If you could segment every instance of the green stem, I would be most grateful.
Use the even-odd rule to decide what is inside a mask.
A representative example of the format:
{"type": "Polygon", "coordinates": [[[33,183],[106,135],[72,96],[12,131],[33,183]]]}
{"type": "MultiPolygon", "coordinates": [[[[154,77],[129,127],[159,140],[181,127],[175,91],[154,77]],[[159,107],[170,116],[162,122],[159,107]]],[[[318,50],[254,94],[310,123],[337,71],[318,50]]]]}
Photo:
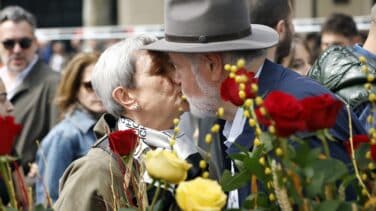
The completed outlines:
{"type": "Polygon", "coordinates": [[[159,180],[158,183],[157,189],[153,197],[152,203],[151,206],[151,211],[155,210],[154,209],[155,204],[157,200],[158,196],[160,192],[161,187],[161,183],[159,180]]]}
{"type": "Polygon", "coordinates": [[[0,162],[0,171],[3,177],[5,185],[6,185],[10,199],[11,203],[11,205],[13,208],[17,208],[17,202],[15,197],[15,193],[11,176],[10,169],[7,165],[10,165],[6,162],[0,162]]]}
{"type": "MultiPolygon", "coordinates": [[[[323,146],[324,152],[327,158],[331,157],[330,156],[330,153],[329,146],[325,137],[325,135],[320,135],[322,136],[319,136],[322,142],[323,146]]],[[[324,131],[319,131],[322,132],[324,131]]]]}

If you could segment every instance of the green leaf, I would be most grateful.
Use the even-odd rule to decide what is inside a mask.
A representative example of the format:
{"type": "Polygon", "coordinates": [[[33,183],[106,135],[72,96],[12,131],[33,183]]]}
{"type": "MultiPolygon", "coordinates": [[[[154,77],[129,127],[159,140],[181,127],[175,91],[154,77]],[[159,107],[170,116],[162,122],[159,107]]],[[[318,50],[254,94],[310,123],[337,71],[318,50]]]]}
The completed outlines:
{"type": "Polygon", "coordinates": [[[236,146],[235,147],[239,149],[241,153],[242,152],[246,154],[249,152],[249,148],[248,150],[247,148],[242,146],[242,145],[239,144],[234,142],[235,143],[231,143],[236,146]]]}
{"type": "MultiPolygon", "coordinates": [[[[244,166],[247,170],[249,175],[254,174],[259,180],[264,181],[266,177],[264,171],[264,167],[262,166],[261,165],[258,160],[260,158],[254,157],[250,158],[246,158],[244,161],[244,166]]],[[[250,178],[249,176],[248,180],[250,178]]]]}
{"type": "Polygon", "coordinates": [[[248,210],[252,209],[253,210],[271,210],[269,209],[265,209],[270,207],[270,203],[269,203],[267,194],[263,192],[257,192],[259,193],[254,193],[249,195],[245,200],[242,206],[242,208],[244,208],[248,210]],[[256,198],[257,200],[257,202],[256,203],[258,208],[254,209],[255,201],[256,198]]]}
{"type": "MultiPolygon", "coordinates": [[[[137,209],[135,208],[121,208],[117,211],[137,211],[137,209]]],[[[154,210],[155,210],[155,209],[154,208],[154,210]]]]}
{"type": "Polygon", "coordinates": [[[243,186],[248,182],[250,177],[248,172],[246,171],[242,171],[238,173],[236,173],[233,177],[230,171],[226,170],[225,170],[220,181],[223,191],[227,192],[232,190],[237,189],[243,186]]]}
{"type": "Polygon", "coordinates": [[[355,152],[355,156],[358,166],[359,169],[362,170],[368,170],[369,159],[366,158],[366,154],[370,149],[370,145],[368,144],[361,144],[355,152]]]}
{"type": "Polygon", "coordinates": [[[308,146],[308,144],[304,143],[303,143],[296,147],[295,151],[296,153],[293,160],[295,162],[300,166],[303,168],[310,165],[313,162],[318,159],[319,153],[320,155],[321,149],[319,148],[315,148],[313,149],[308,146]]]}
{"type": "Polygon", "coordinates": [[[323,190],[324,180],[325,176],[324,173],[320,172],[318,172],[317,174],[316,172],[315,178],[314,176],[309,184],[308,182],[307,189],[307,195],[311,198],[318,196],[316,195],[321,195],[321,194],[323,190]]]}
{"type": "Polygon", "coordinates": [[[356,176],[355,174],[350,174],[352,175],[348,175],[344,177],[341,181],[341,183],[338,189],[339,198],[343,200],[345,200],[345,191],[348,185],[352,183],[352,184],[356,185],[360,185],[359,184],[357,181],[356,176]]]}
{"type": "Polygon", "coordinates": [[[352,211],[353,209],[353,204],[349,202],[342,202],[337,210],[340,211],[352,211]]]}
{"type": "Polygon", "coordinates": [[[338,209],[340,206],[341,202],[337,200],[326,200],[328,201],[324,201],[319,204],[315,206],[314,210],[317,211],[334,211],[338,210],[338,209]]]}
{"type": "Polygon", "coordinates": [[[243,153],[235,153],[233,154],[229,154],[228,157],[232,160],[243,160],[247,157],[248,153],[247,154],[243,153]]]}
{"type": "Polygon", "coordinates": [[[263,144],[264,148],[264,152],[267,153],[273,150],[273,136],[272,138],[271,134],[263,132],[262,134],[261,132],[260,139],[263,144]]]}
{"type": "Polygon", "coordinates": [[[5,207],[5,211],[18,211],[18,209],[16,208],[5,207]]]}
{"type": "Polygon", "coordinates": [[[344,176],[348,173],[348,170],[345,164],[339,160],[332,158],[327,158],[329,159],[321,160],[317,160],[313,162],[311,166],[315,170],[315,176],[317,172],[320,172],[324,173],[324,181],[327,183],[335,182],[344,176]]]}

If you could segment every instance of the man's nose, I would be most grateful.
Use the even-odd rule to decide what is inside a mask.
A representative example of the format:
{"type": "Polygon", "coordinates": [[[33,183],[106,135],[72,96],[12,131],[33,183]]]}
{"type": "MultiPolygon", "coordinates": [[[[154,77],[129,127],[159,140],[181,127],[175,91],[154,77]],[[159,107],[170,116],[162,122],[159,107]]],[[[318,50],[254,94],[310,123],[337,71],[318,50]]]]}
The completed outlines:
{"type": "Polygon", "coordinates": [[[181,83],[181,77],[178,71],[174,70],[176,71],[173,71],[172,75],[172,79],[174,83],[180,85],[181,83]]]}
{"type": "Polygon", "coordinates": [[[16,42],[13,48],[14,53],[15,52],[19,52],[23,50],[22,49],[19,43],[17,42],[16,42]]]}
{"type": "Polygon", "coordinates": [[[7,101],[5,107],[6,105],[6,111],[9,115],[14,109],[14,108],[13,104],[9,101],[7,101]]]}

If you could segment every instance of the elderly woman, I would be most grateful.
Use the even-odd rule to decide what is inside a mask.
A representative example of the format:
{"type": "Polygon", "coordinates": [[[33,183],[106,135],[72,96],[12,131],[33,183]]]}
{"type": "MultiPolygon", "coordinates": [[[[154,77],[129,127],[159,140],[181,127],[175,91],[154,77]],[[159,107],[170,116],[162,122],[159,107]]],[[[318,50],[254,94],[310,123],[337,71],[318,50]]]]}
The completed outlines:
{"type": "Polygon", "coordinates": [[[43,140],[40,148],[37,153],[37,162],[39,169],[39,175],[36,184],[36,199],[37,203],[51,204],[50,198],[54,202],[58,197],[59,180],[66,168],[75,160],[87,154],[91,146],[96,140],[93,130],[95,123],[104,112],[104,108],[102,103],[94,91],[91,84],[91,74],[94,66],[98,59],[98,55],[93,53],[82,53],[75,56],[67,65],[63,72],[63,76],[57,92],[56,101],[64,118],[61,122],[54,127],[43,140]]]}
{"type": "MultiPolygon", "coordinates": [[[[60,186],[61,190],[59,198],[54,206],[55,210],[112,210],[121,207],[119,200],[124,194],[123,184],[124,178],[115,158],[109,149],[107,135],[114,130],[134,129],[140,137],[140,143],[136,149],[134,157],[139,160],[141,153],[148,149],[163,148],[169,148],[169,139],[172,134],[173,119],[180,115],[179,108],[187,106],[186,102],[182,99],[182,94],[178,84],[175,84],[171,78],[174,73],[173,66],[167,62],[167,57],[162,54],[157,54],[142,50],[140,48],[156,40],[156,38],[145,36],[137,36],[120,42],[107,49],[101,56],[93,71],[92,80],[94,88],[109,113],[103,116],[96,126],[97,132],[102,137],[94,146],[85,157],[75,161],[67,170],[62,178],[60,186]]],[[[201,173],[197,165],[201,158],[191,140],[185,140],[185,135],[180,135],[174,147],[179,157],[187,160],[194,165],[187,178],[197,177],[201,173]]]]}

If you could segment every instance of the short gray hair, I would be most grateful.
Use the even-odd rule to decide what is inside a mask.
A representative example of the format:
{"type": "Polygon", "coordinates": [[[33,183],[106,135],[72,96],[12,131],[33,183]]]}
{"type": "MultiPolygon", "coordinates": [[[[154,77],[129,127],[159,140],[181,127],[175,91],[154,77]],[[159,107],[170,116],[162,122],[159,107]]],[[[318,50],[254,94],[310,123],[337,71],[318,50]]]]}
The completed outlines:
{"type": "Polygon", "coordinates": [[[104,51],[101,55],[93,70],[92,77],[92,81],[93,87],[97,95],[99,96],[108,112],[117,117],[121,116],[126,110],[112,98],[112,93],[115,88],[119,86],[127,88],[135,88],[134,79],[134,75],[136,71],[135,66],[136,59],[134,56],[134,52],[140,49],[140,48],[157,40],[157,38],[153,36],[143,35],[130,37],[113,45],[104,51]]]}
{"type": "Polygon", "coordinates": [[[0,11],[0,23],[2,23],[9,20],[17,23],[22,21],[26,21],[27,22],[31,25],[33,31],[33,33],[37,26],[36,20],[33,14],[32,14],[21,7],[19,6],[9,6],[0,11]]]}

